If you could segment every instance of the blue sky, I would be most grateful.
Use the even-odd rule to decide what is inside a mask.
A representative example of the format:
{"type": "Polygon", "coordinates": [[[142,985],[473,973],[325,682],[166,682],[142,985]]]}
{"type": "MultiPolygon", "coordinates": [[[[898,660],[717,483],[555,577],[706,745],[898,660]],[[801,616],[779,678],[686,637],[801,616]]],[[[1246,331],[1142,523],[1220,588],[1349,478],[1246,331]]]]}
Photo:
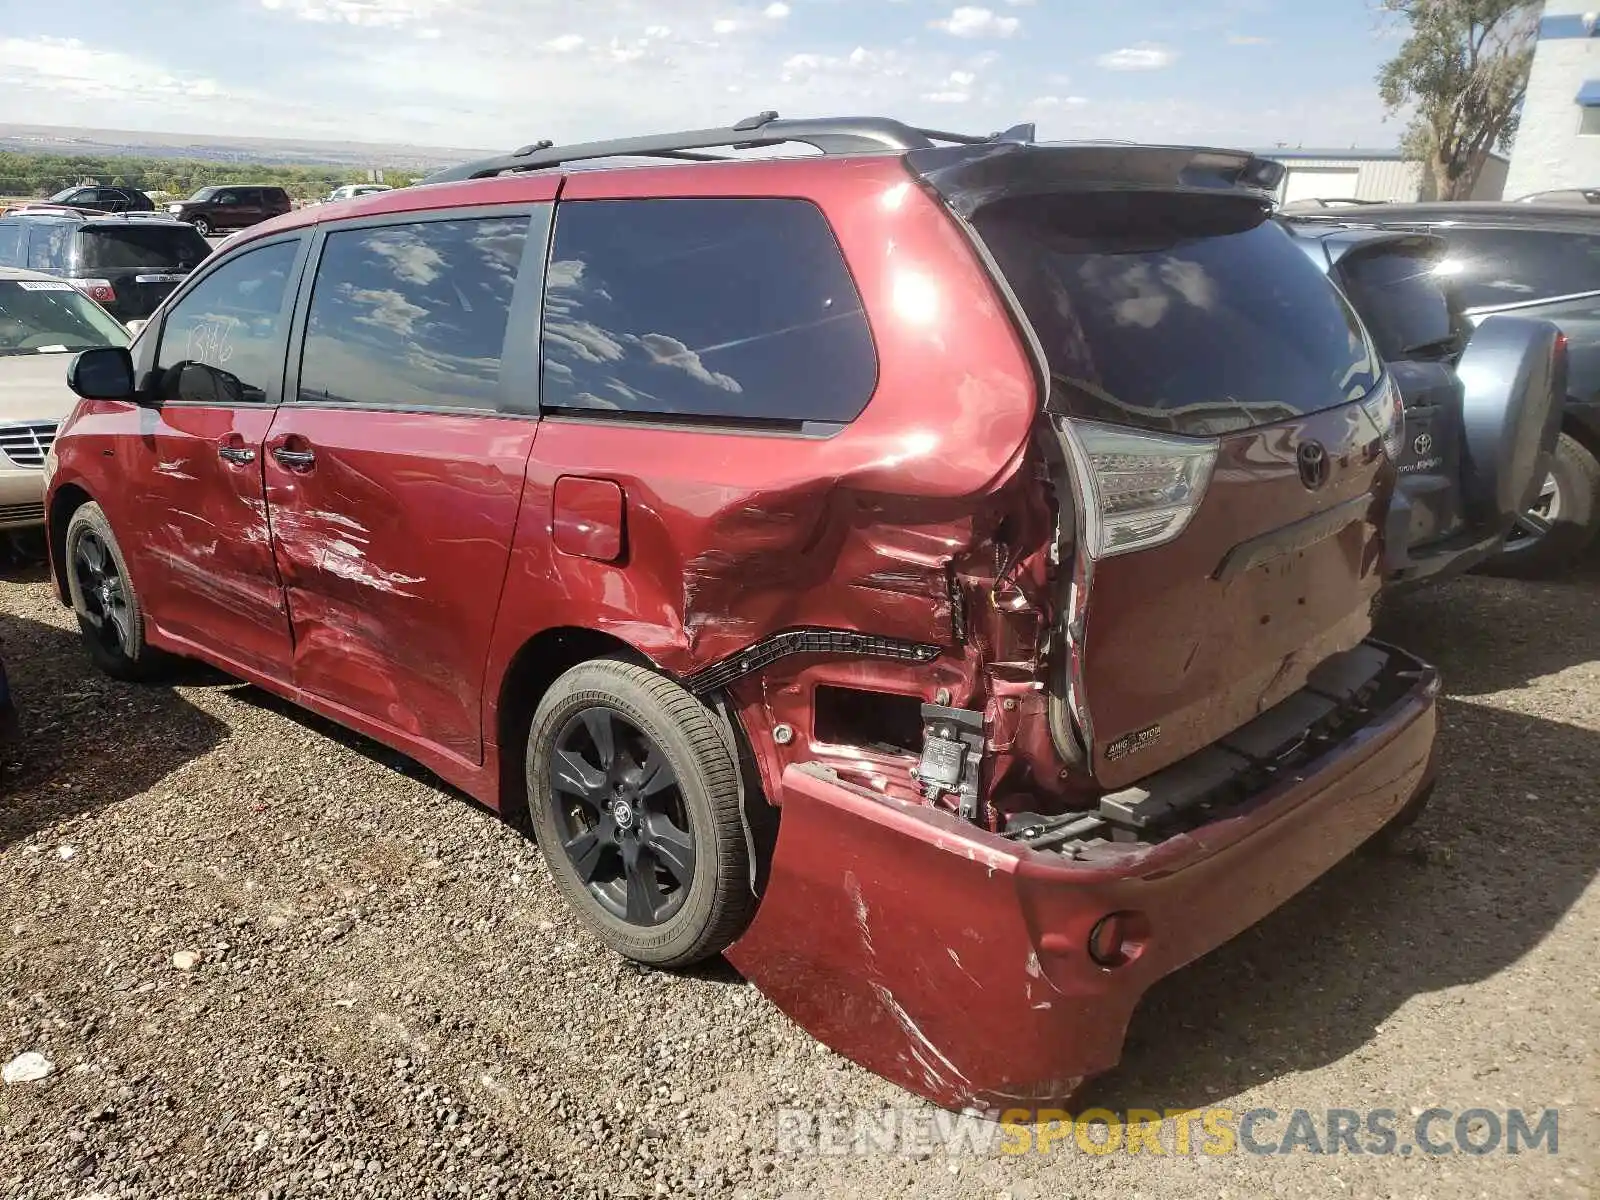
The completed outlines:
{"type": "Polygon", "coordinates": [[[1398,43],[1398,30],[1381,28],[1367,0],[904,0],[107,0],[0,0],[0,121],[198,133],[364,140],[497,149],[546,136],[562,140],[723,123],[771,107],[787,116],[880,113],[941,127],[985,132],[1023,120],[1037,120],[1042,136],[1206,141],[1242,145],[1387,146],[1400,136],[1397,121],[1384,122],[1372,76],[1398,43]]]}

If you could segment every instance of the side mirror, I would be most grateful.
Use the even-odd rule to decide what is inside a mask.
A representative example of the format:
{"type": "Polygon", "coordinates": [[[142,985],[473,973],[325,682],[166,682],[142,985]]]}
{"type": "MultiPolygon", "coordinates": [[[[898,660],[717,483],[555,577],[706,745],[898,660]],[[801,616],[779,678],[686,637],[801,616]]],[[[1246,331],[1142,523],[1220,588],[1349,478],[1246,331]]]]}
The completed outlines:
{"type": "Polygon", "coordinates": [[[67,382],[69,389],[84,399],[118,401],[134,401],[135,395],[134,370],[131,355],[126,347],[100,347],[80,352],[74,359],[67,371],[67,382]]]}

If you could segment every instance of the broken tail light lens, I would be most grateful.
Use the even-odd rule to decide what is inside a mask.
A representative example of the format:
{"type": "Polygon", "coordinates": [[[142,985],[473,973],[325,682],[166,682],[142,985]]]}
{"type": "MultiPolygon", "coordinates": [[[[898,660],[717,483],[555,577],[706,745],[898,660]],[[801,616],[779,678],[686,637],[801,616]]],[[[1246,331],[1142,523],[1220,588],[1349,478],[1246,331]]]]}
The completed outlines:
{"type": "Polygon", "coordinates": [[[1092,517],[1086,524],[1089,554],[1097,559],[1158,546],[1179,537],[1202,501],[1218,455],[1217,440],[1151,434],[1093,422],[1075,420],[1070,423],[1087,459],[1089,481],[1094,500],[1092,517]]]}
{"type": "Polygon", "coordinates": [[[79,290],[93,300],[103,305],[116,303],[116,292],[111,282],[105,279],[89,278],[78,278],[70,281],[79,290]]]}
{"type": "Polygon", "coordinates": [[[1374,426],[1382,442],[1384,452],[1391,462],[1398,462],[1401,455],[1404,430],[1404,415],[1402,397],[1398,386],[1391,375],[1386,373],[1380,383],[1361,403],[1361,408],[1374,426]]]}

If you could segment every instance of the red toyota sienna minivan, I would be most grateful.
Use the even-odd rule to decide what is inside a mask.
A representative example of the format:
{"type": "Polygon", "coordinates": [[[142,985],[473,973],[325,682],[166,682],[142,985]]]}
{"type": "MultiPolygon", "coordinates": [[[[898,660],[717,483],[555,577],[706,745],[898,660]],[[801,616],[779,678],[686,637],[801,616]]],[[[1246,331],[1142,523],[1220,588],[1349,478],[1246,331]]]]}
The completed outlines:
{"type": "Polygon", "coordinates": [[[1033,144],[1030,129],[967,139],[880,120],[782,121],[767,113],[735,127],[564,148],[539,144],[411,188],[305,210],[252,229],[193,273],[128,350],[87,351],[70,372],[81,403],[57,439],[49,468],[49,535],[56,579],[96,662],[119,679],[152,678],[171,655],[202,660],[401,750],[486,804],[527,821],[573,911],[621,955],[668,967],[723,953],[793,1019],[853,1060],[949,1107],[1058,1103],[1118,1059],[1129,1014],[1150,983],[1246,928],[1383,828],[1415,815],[1430,786],[1437,681],[1430,667],[1368,637],[1397,448],[1398,398],[1365,331],[1331,283],[1267,216],[1280,168],[1242,153],[1189,148],[1033,144]],[[713,162],[709,150],[807,143],[820,154],[713,162]]]}

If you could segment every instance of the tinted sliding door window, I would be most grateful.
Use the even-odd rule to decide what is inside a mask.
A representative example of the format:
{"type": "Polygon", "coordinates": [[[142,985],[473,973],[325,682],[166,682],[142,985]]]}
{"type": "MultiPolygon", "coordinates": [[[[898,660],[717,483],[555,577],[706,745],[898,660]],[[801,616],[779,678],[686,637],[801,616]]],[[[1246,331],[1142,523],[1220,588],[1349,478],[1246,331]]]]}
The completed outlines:
{"type": "Polygon", "coordinates": [[[832,232],[821,211],[807,201],[781,198],[578,201],[558,205],[544,311],[542,408],[599,415],[635,414],[785,427],[849,422],[861,413],[876,386],[877,360],[862,304],[832,232]]]}
{"type": "Polygon", "coordinates": [[[301,402],[356,406],[496,410],[500,396],[501,360],[514,288],[530,223],[527,214],[513,217],[431,221],[336,231],[328,235],[316,275],[307,324],[298,393],[301,402]]]}

